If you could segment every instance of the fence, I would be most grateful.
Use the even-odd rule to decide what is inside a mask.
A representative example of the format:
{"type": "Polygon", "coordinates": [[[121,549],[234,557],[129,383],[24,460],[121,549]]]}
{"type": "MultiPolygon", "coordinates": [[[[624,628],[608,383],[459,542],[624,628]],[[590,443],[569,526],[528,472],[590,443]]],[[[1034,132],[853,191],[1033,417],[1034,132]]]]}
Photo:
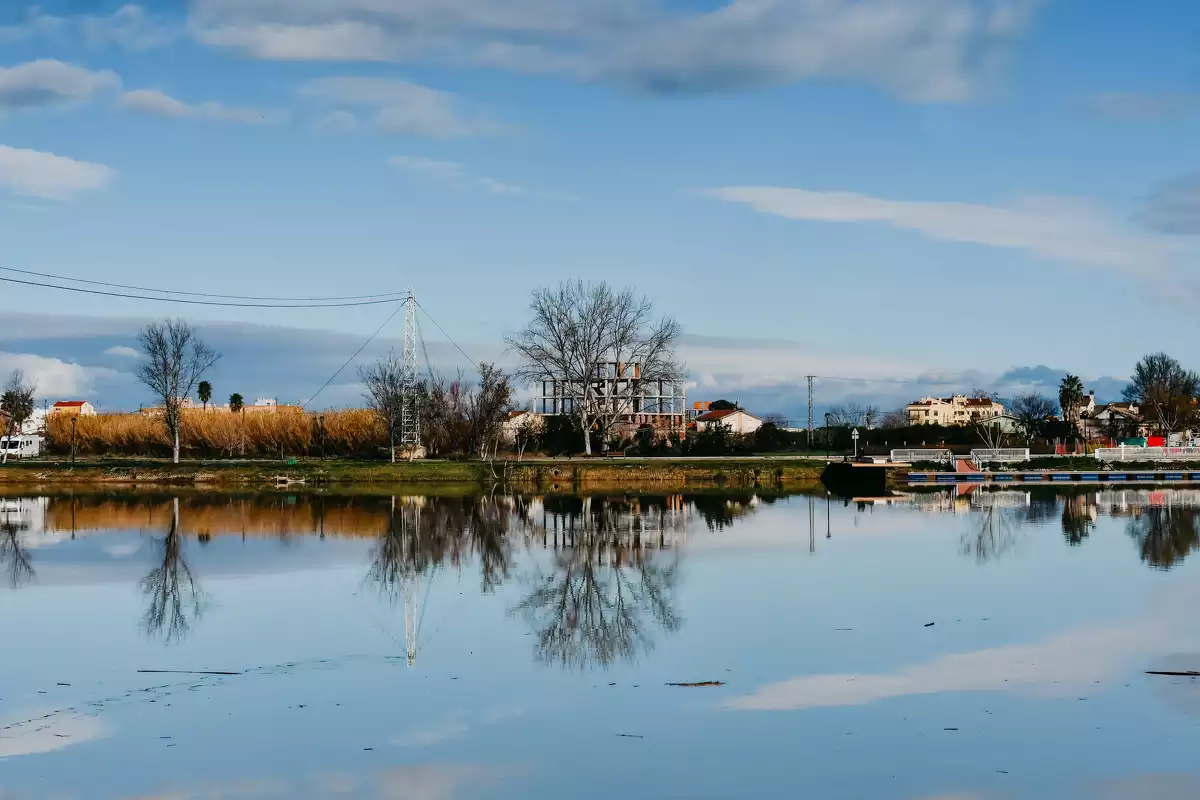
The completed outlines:
{"type": "Polygon", "coordinates": [[[978,464],[993,462],[1005,463],[1024,462],[1030,460],[1030,450],[1026,448],[1000,448],[998,449],[976,449],[971,451],[971,457],[978,464]]]}
{"type": "Polygon", "coordinates": [[[1200,447],[1155,447],[1121,446],[1112,448],[1097,448],[1094,453],[1095,458],[1101,461],[1126,461],[1131,462],[1154,461],[1200,461],[1200,447]]]}
{"type": "Polygon", "coordinates": [[[909,463],[925,461],[930,462],[948,462],[951,458],[951,452],[947,449],[898,449],[891,451],[891,461],[909,463]]]}

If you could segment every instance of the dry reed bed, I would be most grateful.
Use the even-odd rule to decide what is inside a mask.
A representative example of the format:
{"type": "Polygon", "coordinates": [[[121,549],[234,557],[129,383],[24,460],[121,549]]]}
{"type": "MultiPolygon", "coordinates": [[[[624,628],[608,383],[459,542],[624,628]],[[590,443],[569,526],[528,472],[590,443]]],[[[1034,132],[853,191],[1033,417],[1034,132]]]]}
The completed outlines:
{"type": "MultiPolygon", "coordinates": [[[[364,410],[329,411],[319,415],[294,412],[239,414],[187,410],[183,413],[180,438],[182,454],[191,457],[271,457],[320,454],[322,448],[321,431],[323,417],[325,451],[328,455],[353,456],[374,455],[387,446],[386,431],[372,412],[364,410]]],[[[171,443],[162,417],[137,413],[77,417],[74,433],[76,452],[83,455],[167,456],[171,451],[171,443]]],[[[72,445],[71,416],[58,415],[48,418],[47,435],[49,448],[55,453],[69,453],[72,445]]]]}

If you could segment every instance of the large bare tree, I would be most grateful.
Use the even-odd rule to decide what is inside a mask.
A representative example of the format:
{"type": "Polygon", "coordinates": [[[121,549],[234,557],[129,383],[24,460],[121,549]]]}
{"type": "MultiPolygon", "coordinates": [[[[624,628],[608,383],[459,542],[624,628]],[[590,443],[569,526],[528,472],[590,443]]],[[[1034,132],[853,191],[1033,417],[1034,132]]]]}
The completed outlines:
{"type": "Polygon", "coordinates": [[[401,423],[404,406],[404,367],[402,359],[392,349],[388,354],[368,365],[359,368],[358,372],[365,389],[364,397],[369,407],[384,425],[388,433],[390,457],[391,462],[395,464],[395,432],[401,423]]]}
{"type": "Polygon", "coordinates": [[[556,381],[561,395],[570,401],[570,414],[577,417],[585,434],[585,452],[591,455],[591,431],[605,441],[617,420],[635,410],[636,401],[646,393],[644,388],[659,381],[674,384],[683,379],[683,368],[676,358],[675,346],[681,331],[678,322],[669,316],[655,318],[651,300],[636,296],[631,289],[616,290],[605,283],[570,281],[534,292],[530,306],[531,318],[526,327],[506,341],[521,359],[517,377],[531,382],[556,381]],[[615,364],[624,373],[608,381],[608,364],[615,364]]]}
{"type": "Polygon", "coordinates": [[[183,402],[191,393],[200,377],[219,360],[220,355],[200,339],[197,332],[185,320],[168,320],[148,325],[138,334],[138,341],[145,357],[139,372],[139,379],[152,391],[163,406],[164,421],[173,444],[173,462],[180,463],[180,431],[183,402]]]}
{"type": "Polygon", "coordinates": [[[4,422],[3,454],[0,463],[7,463],[10,442],[14,434],[19,432],[24,423],[33,413],[35,396],[37,387],[36,382],[27,379],[22,371],[18,369],[11,373],[0,399],[0,421],[4,422]]]}

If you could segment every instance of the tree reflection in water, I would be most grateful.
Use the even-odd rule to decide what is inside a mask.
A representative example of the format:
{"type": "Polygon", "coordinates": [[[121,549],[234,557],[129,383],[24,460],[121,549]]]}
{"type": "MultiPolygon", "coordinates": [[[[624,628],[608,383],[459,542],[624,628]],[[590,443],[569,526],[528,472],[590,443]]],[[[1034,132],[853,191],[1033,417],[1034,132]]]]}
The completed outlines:
{"type": "Polygon", "coordinates": [[[406,580],[427,575],[444,562],[460,569],[464,559],[473,556],[479,559],[482,591],[489,594],[509,578],[512,560],[512,546],[509,538],[514,502],[509,498],[468,498],[406,497],[392,498],[386,526],[376,543],[367,577],[385,595],[395,598],[400,596],[406,580]]]}
{"type": "MultiPolygon", "coordinates": [[[[990,505],[982,508],[969,516],[969,526],[960,539],[960,551],[964,556],[973,557],[978,564],[999,558],[1015,548],[1017,540],[1017,533],[1009,517],[1013,515],[1014,509],[1003,509],[990,505]]],[[[1016,512],[1023,516],[1024,510],[1016,512]]]]}
{"type": "Polygon", "coordinates": [[[1145,506],[1127,524],[1127,533],[1138,543],[1142,562],[1159,569],[1170,569],[1188,556],[1200,543],[1200,532],[1197,527],[1200,520],[1200,509],[1175,506],[1145,506]]]}
{"type": "Polygon", "coordinates": [[[190,631],[192,623],[201,616],[206,605],[206,599],[184,558],[184,542],[179,527],[179,504],[175,499],[167,533],[157,544],[161,554],[158,565],[140,581],[140,589],[149,600],[149,604],[143,616],[142,627],[148,636],[162,636],[167,643],[182,641],[190,631]]]}
{"type": "Polygon", "coordinates": [[[523,613],[536,634],[538,660],[571,668],[607,667],[620,660],[631,660],[653,648],[656,628],[669,633],[678,630],[682,621],[675,609],[673,597],[679,573],[679,561],[676,553],[647,547],[643,541],[642,516],[614,502],[584,498],[580,513],[560,516],[565,524],[560,548],[557,534],[550,573],[538,569],[527,578],[530,591],[512,611],[523,613]]]}
{"type": "Polygon", "coordinates": [[[12,589],[18,588],[32,580],[35,574],[34,570],[20,538],[21,528],[15,523],[6,521],[0,525],[0,564],[3,564],[8,577],[8,582],[12,589]]]}
{"type": "Polygon", "coordinates": [[[1088,537],[1095,526],[1093,512],[1095,508],[1095,494],[1084,494],[1065,497],[1060,521],[1064,537],[1069,545],[1074,546],[1080,545],[1084,539],[1088,537]]]}

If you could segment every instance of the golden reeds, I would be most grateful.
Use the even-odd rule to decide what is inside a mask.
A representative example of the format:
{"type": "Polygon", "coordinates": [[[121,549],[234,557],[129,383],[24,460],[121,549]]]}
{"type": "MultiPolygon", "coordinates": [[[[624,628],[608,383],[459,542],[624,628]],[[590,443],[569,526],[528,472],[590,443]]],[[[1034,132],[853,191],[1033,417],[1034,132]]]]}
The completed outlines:
{"type": "MultiPolygon", "coordinates": [[[[322,416],[325,453],[332,456],[374,455],[387,446],[386,432],[373,413],[366,410],[325,411],[321,414],[284,411],[252,414],[206,413],[198,409],[183,411],[180,435],[182,453],[190,457],[226,458],[292,455],[316,455],[322,452],[322,416]]],[[[172,448],[162,416],[135,413],[77,417],[74,433],[70,415],[53,415],[47,419],[47,444],[50,451],[61,454],[71,452],[73,433],[76,452],[83,455],[168,456],[172,448]]]]}

